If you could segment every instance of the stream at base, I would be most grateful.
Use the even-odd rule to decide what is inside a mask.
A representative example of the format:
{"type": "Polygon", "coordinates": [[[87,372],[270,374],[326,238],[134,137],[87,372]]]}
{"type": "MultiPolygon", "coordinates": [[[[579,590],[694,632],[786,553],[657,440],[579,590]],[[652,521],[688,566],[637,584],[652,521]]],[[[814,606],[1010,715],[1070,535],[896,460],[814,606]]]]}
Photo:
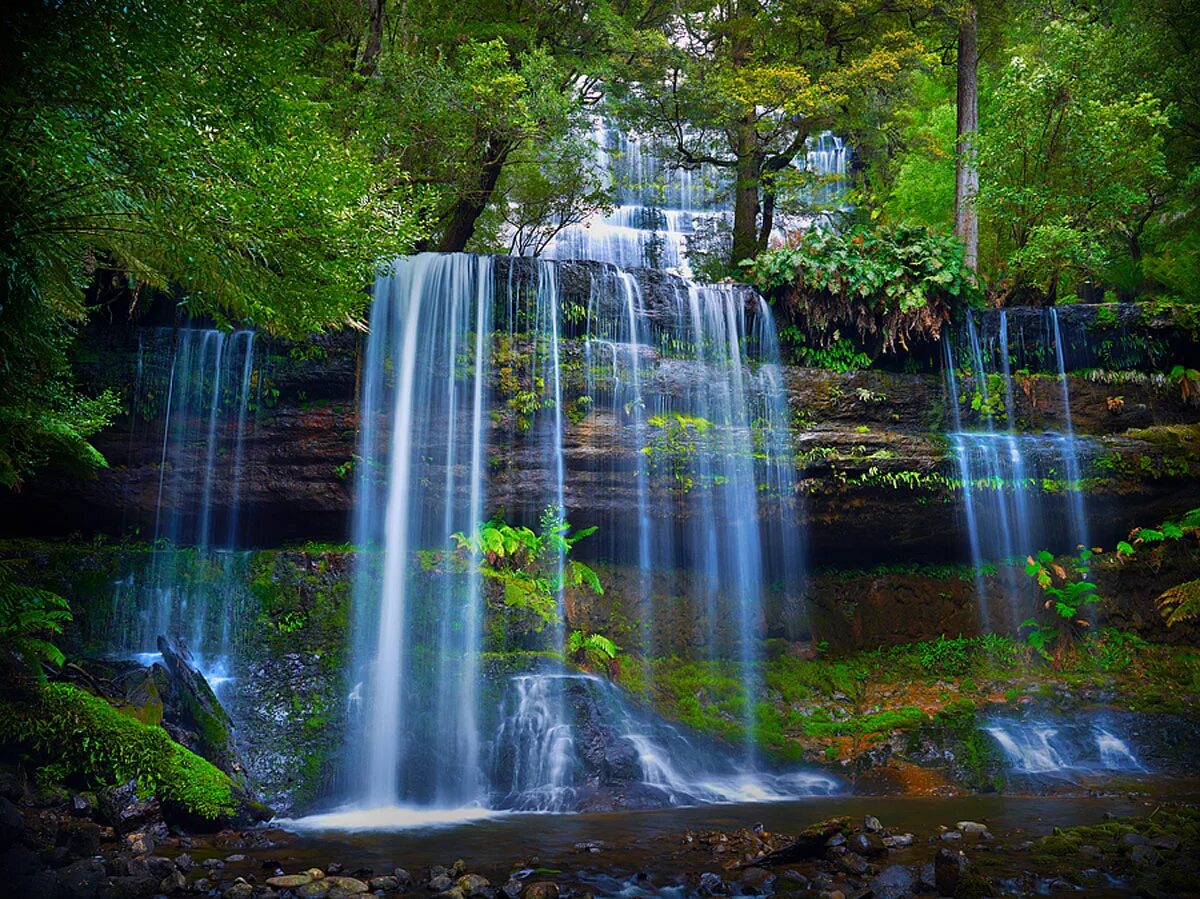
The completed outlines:
{"type": "Polygon", "coordinates": [[[985,822],[994,839],[988,847],[999,873],[1019,873],[1023,863],[1022,845],[1062,827],[1099,824],[1108,819],[1147,814],[1167,795],[1175,799],[1198,795],[1196,783],[1157,778],[1131,781],[1137,792],[1106,796],[1036,797],[988,795],[961,797],[816,797],[770,804],[740,804],[546,817],[513,812],[473,822],[382,832],[322,828],[318,819],[309,819],[313,827],[297,827],[302,822],[276,822],[296,835],[290,841],[269,851],[269,857],[291,871],[338,861],[348,869],[389,870],[398,865],[412,871],[464,858],[471,868],[498,882],[523,865],[556,872],[554,880],[585,885],[596,895],[692,895],[675,886],[688,873],[721,869],[711,858],[701,857],[685,835],[705,831],[729,832],[760,826],[768,832],[795,834],[810,824],[838,815],[861,821],[865,815],[877,816],[888,829],[916,835],[913,846],[889,854],[888,863],[918,865],[929,861],[944,843],[936,834],[962,820],[985,822]]]}

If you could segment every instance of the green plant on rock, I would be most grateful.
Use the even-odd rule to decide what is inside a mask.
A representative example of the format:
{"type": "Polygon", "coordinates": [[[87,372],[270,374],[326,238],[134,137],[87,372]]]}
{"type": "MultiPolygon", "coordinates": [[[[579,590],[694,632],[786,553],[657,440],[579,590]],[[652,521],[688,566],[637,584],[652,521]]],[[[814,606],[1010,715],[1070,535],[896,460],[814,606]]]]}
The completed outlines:
{"type": "Polygon", "coordinates": [[[1168,376],[1168,380],[1178,386],[1182,400],[1186,403],[1191,403],[1200,400],[1200,370],[1189,368],[1183,365],[1174,365],[1168,376]]]}
{"type": "Polygon", "coordinates": [[[44,680],[43,663],[61,667],[65,657],[52,640],[63,633],[64,625],[73,619],[67,600],[51,591],[21,583],[21,574],[25,564],[22,560],[0,559],[0,670],[15,669],[9,677],[31,676],[36,680],[44,680]]]}
{"type": "Polygon", "coordinates": [[[964,246],[956,239],[924,227],[902,225],[875,229],[861,225],[844,231],[816,229],[802,232],[792,238],[790,245],[765,252],[746,265],[751,281],[772,298],[781,298],[794,319],[803,326],[812,345],[825,346],[852,332],[875,343],[883,353],[907,348],[910,339],[939,339],[943,327],[950,321],[952,310],[972,293],[968,271],[964,264],[964,246]]]}
{"type": "Polygon", "coordinates": [[[1027,641],[1043,657],[1060,664],[1072,650],[1075,633],[1089,626],[1089,622],[1081,617],[1083,606],[1097,602],[1096,585],[1088,579],[1093,552],[1085,548],[1064,564],[1059,563],[1049,551],[1043,550],[1027,558],[1025,570],[1047,597],[1043,606],[1054,614],[1054,624],[1044,624],[1031,617],[1023,621],[1020,627],[1028,628],[1027,641]],[[1048,651],[1053,647],[1054,656],[1048,651]]]}
{"type": "Polygon", "coordinates": [[[669,473],[676,489],[682,492],[689,492],[696,484],[693,473],[694,461],[702,449],[702,441],[714,426],[705,418],[677,413],[653,416],[647,420],[648,425],[655,430],[650,443],[640,451],[650,459],[651,468],[669,473]]]}
{"type": "Polygon", "coordinates": [[[595,532],[595,526],[572,533],[560,507],[550,506],[542,513],[537,533],[525,526],[512,526],[499,518],[483,523],[475,534],[456,533],[451,535],[456,545],[455,552],[477,566],[482,575],[499,581],[503,587],[503,602],[506,607],[527,610],[535,616],[540,627],[559,619],[559,597],[565,586],[584,587],[600,596],[604,592],[595,570],[569,556],[575,544],[595,532]]]}
{"type": "Polygon", "coordinates": [[[601,669],[611,678],[619,675],[618,654],[620,650],[613,640],[603,635],[594,633],[587,633],[577,628],[570,633],[567,643],[567,654],[578,664],[586,668],[597,667],[601,669]]]}
{"type": "MultiPolygon", "coordinates": [[[[1145,555],[1156,563],[1156,551],[1165,544],[1189,537],[1195,538],[1200,536],[1200,507],[1189,511],[1177,519],[1164,521],[1156,528],[1136,528],[1130,534],[1128,539],[1117,544],[1116,557],[1122,561],[1145,555]]],[[[1168,626],[1200,618],[1200,579],[1193,579],[1171,587],[1158,596],[1155,601],[1168,626]]]]}

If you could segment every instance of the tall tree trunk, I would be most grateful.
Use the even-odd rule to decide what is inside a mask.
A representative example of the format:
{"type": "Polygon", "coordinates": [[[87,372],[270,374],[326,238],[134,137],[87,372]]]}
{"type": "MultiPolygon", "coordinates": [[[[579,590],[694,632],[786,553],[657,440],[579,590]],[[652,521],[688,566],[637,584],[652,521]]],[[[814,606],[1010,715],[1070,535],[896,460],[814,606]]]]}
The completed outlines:
{"type": "Polygon", "coordinates": [[[965,261],[972,273],[978,271],[978,218],[974,202],[978,189],[979,177],[975,154],[978,125],[978,94],[977,87],[978,51],[978,20],[976,4],[971,3],[960,26],[958,38],[957,61],[957,135],[955,201],[955,233],[966,246],[965,261]]]}
{"type": "Polygon", "coordinates": [[[481,166],[475,188],[457,199],[445,217],[446,225],[438,248],[439,252],[462,252],[474,233],[477,220],[487,206],[509,154],[513,148],[511,141],[493,136],[488,140],[487,157],[481,166]]]}
{"type": "Polygon", "coordinates": [[[736,125],[736,172],[733,241],[730,263],[735,267],[743,260],[754,257],[758,251],[758,236],[757,229],[761,165],[754,111],[750,109],[736,125]]]}
{"type": "Polygon", "coordinates": [[[377,58],[382,48],[383,26],[386,0],[370,0],[369,30],[365,47],[358,68],[359,74],[368,78],[375,74],[378,62],[377,58]]]}

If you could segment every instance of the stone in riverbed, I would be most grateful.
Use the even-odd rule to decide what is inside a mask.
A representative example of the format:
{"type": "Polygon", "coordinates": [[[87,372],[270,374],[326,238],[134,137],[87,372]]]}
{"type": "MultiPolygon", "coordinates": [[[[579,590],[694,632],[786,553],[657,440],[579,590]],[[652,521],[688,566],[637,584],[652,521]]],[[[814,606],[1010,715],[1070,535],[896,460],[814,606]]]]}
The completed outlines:
{"type": "Polygon", "coordinates": [[[867,815],[864,819],[864,830],[870,833],[877,833],[883,830],[883,826],[879,819],[875,816],[867,815]]]}
{"type": "Polygon", "coordinates": [[[718,896],[729,895],[730,889],[718,873],[709,871],[701,873],[698,887],[700,896],[718,896]]]}
{"type": "Polygon", "coordinates": [[[847,848],[868,858],[886,854],[887,848],[880,836],[875,833],[858,833],[850,836],[847,841],[847,848]]]}
{"type": "Polygon", "coordinates": [[[356,878],[345,876],[327,876],[323,882],[330,887],[331,892],[330,895],[335,891],[343,895],[356,895],[368,892],[368,884],[356,878]]]}
{"type": "Polygon", "coordinates": [[[506,899],[519,899],[523,886],[522,882],[515,878],[511,878],[499,889],[499,895],[506,899]]]}
{"type": "Polygon", "coordinates": [[[848,851],[838,858],[836,863],[839,869],[853,875],[860,876],[867,872],[868,864],[866,858],[856,852],[848,851]]]}
{"type": "Polygon", "coordinates": [[[398,890],[400,886],[400,881],[396,876],[390,875],[386,875],[372,878],[368,882],[369,889],[373,891],[381,891],[385,892],[398,890]]]}
{"type": "Polygon", "coordinates": [[[756,894],[768,892],[771,885],[776,880],[776,876],[771,872],[763,868],[753,866],[745,868],[742,872],[740,879],[743,890],[756,894]]]}
{"type": "Polygon", "coordinates": [[[981,823],[972,821],[960,821],[955,824],[955,829],[965,834],[984,834],[987,830],[987,826],[981,823]]]}
{"type": "Polygon", "coordinates": [[[943,848],[938,850],[934,860],[934,875],[935,887],[942,896],[954,896],[967,866],[967,859],[962,853],[947,848],[943,848]]]}
{"type": "Polygon", "coordinates": [[[411,884],[413,879],[409,871],[400,867],[395,867],[392,872],[392,876],[398,880],[401,887],[405,887],[411,884]]]}
{"type": "Polygon", "coordinates": [[[233,884],[222,893],[223,899],[251,899],[254,891],[251,884],[241,881],[233,884]]]}
{"type": "Polygon", "coordinates": [[[1130,852],[1130,861],[1135,865],[1141,867],[1149,867],[1156,866],[1160,860],[1159,854],[1155,849],[1148,845],[1135,845],[1130,852]]]}
{"type": "Polygon", "coordinates": [[[314,880],[295,889],[295,893],[299,899],[325,899],[330,889],[329,885],[323,880],[314,880]]]}
{"type": "Polygon", "coordinates": [[[294,889],[312,882],[312,878],[305,874],[294,874],[272,877],[267,879],[266,884],[272,888],[281,889],[294,889]]]}
{"type": "Polygon", "coordinates": [[[174,870],[169,873],[160,881],[159,888],[160,893],[169,894],[185,891],[187,885],[187,881],[183,874],[178,870],[174,870]]]}
{"type": "Polygon", "coordinates": [[[445,892],[455,885],[453,881],[447,874],[435,874],[430,880],[428,885],[429,891],[440,892],[445,892]]]}
{"type": "Polygon", "coordinates": [[[457,878],[456,885],[462,891],[465,896],[470,897],[483,896],[489,889],[491,884],[487,878],[477,874],[463,874],[457,878]]]}
{"type": "Polygon", "coordinates": [[[899,834],[883,837],[883,844],[890,849],[907,847],[912,845],[914,841],[914,835],[910,833],[899,834]]]}
{"type": "Polygon", "coordinates": [[[521,899],[558,899],[559,895],[559,889],[556,883],[547,881],[538,881],[527,884],[522,891],[521,895],[521,899]]]}
{"type": "Polygon", "coordinates": [[[886,867],[874,878],[870,882],[870,887],[876,899],[898,899],[911,893],[916,882],[916,878],[906,867],[897,864],[886,867]]]}

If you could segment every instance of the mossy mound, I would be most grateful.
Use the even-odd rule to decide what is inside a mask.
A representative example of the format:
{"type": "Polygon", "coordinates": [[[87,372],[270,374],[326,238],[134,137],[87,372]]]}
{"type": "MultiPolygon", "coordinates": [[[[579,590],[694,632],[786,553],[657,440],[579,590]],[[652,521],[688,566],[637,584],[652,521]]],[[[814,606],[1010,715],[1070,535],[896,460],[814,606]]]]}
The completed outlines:
{"type": "Polygon", "coordinates": [[[105,700],[69,684],[55,683],[19,700],[0,700],[0,746],[20,753],[39,766],[43,778],[94,789],[136,781],[141,793],[155,796],[168,807],[174,806],[190,817],[211,823],[236,818],[248,802],[230,778],[212,764],[171,740],[164,730],[141,722],[112,708],[105,700]]]}
{"type": "Polygon", "coordinates": [[[1148,816],[1114,821],[1099,825],[1061,829],[1035,842],[1031,849],[1033,861],[1044,869],[1054,870],[1070,882],[1079,881],[1079,869],[1097,868],[1109,875],[1131,879],[1138,895],[1169,896],[1194,896],[1196,887],[1195,860],[1200,854],[1200,809],[1187,805],[1176,810],[1160,809],[1148,816]]]}

